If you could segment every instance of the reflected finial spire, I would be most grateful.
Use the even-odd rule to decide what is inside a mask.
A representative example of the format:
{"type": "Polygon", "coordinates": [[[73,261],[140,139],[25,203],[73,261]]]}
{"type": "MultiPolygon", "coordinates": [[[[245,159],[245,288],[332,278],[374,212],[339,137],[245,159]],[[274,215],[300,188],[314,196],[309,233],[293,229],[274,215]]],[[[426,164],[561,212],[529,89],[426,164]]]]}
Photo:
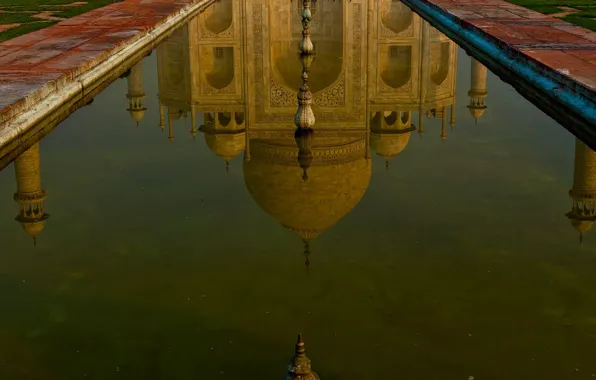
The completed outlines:
{"type": "Polygon", "coordinates": [[[229,173],[229,168],[230,162],[229,160],[225,160],[226,166],[226,173],[229,173]]]}
{"type": "Polygon", "coordinates": [[[303,239],[304,248],[305,264],[306,269],[307,273],[309,271],[310,263],[310,258],[309,260],[311,253],[310,244],[310,240],[308,239],[303,239]]]}
{"type": "Polygon", "coordinates": [[[302,178],[305,183],[308,179],[307,170],[314,159],[311,151],[311,147],[313,134],[313,127],[315,123],[315,117],[311,107],[313,96],[308,85],[308,74],[312,63],[314,59],[314,47],[310,39],[310,30],[309,26],[311,18],[310,7],[311,0],[303,0],[302,22],[303,28],[303,38],[300,45],[301,53],[300,57],[302,65],[302,84],[297,95],[298,106],[294,118],[294,122],[296,126],[294,137],[299,150],[298,155],[298,161],[303,171],[302,178]]]}
{"type": "Polygon", "coordinates": [[[303,32],[302,30],[303,39],[300,44],[300,49],[303,54],[314,54],[314,46],[310,38],[310,23],[312,15],[310,10],[311,0],[303,0],[303,10],[301,15],[302,19],[303,32]]]}
{"type": "Polygon", "coordinates": [[[300,357],[304,357],[305,355],[305,345],[302,336],[302,334],[298,334],[297,343],[296,342],[295,352],[295,356],[300,357]]]}
{"type": "Polygon", "coordinates": [[[161,103],[161,101],[159,101],[159,118],[160,116],[159,123],[159,127],[160,127],[162,132],[163,132],[165,125],[164,108],[161,103]]]}
{"type": "Polygon", "coordinates": [[[319,376],[311,369],[311,361],[307,358],[306,354],[305,345],[301,334],[299,334],[297,340],[295,347],[295,351],[294,356],[289,362],[287,366],[286,380],[319,380],[319,376]]]}
{"type": "Polygon", "coordinates": [[[452,132],[453,130],[456,122],[455,115],[455,97],[452,104],[451,103],[450,116],[450,121],[449,123],[451,127],[452,132]]]}
{"type": "Polygon", "coordinates": [[[298,147],[298,162],[303,172],[302,177],[303,181],[307,181],[309,177],[307,171],[311,164],[313,160],[313,156],[311,148],[314,133],[313,129],[309,128],[297,128],[294,135],[296,144],[298,147]]]}

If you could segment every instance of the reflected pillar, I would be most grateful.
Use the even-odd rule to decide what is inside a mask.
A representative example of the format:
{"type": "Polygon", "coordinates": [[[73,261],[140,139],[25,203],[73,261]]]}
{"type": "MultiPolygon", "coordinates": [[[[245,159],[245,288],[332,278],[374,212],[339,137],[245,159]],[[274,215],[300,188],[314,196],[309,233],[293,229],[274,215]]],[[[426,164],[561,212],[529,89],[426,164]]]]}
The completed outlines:
{"type": "Polygon", "coordinates": [[[145,93],[143,88],[142,67],[142,61],[140,61],[130,69],[130,73],[127,78],[128,91],[126,96],[129,101],[129,105],[127,110],[138,126],[141,120],[143,119],[146,108],[144,106],[145,93]]]}
{"type": "Polygon", "coordinates": [[[17,185],[17,191],[14,195],[14,199],[20,206],[20,211],[15,220],[21,223],[24,230],[34,239],[34,244],[37,235],[44,227],[44,222],[50,217],[44,210],[44,201],[46,198],[46,191],[42,188],[41,179],[39,143],[37,143],[23,153],[14,161],[15,173],[17,185]]]}
{"type": "Polygon", "coordinates": [[[573,226],[580,233],[580,244],[583,239],[583,235],[591,229],[596,218],[596,153],[585,144],[576,138],[575,151],[574,174],[574,179],[573,186],[569,193],[572,200],[572,210],[567,215],[573,226]]]}
{"type": "Polygon", "coordinates": [[[470,103],[468,106],[471,114],[476,122],[483,114],[486,109],[485,100],[488,94],[487,91],[487,68],[475,59],[471,57],[471,87],[468,93],[470,99],[470,103]]]}

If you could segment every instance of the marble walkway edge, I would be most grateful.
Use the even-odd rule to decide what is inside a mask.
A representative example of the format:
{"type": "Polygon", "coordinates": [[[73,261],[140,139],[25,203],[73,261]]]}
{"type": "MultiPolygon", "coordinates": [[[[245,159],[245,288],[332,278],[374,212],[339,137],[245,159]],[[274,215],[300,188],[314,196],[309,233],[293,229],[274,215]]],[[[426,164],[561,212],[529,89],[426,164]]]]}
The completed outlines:
{"type": "Polygon", "coordinates": [[[74,98],[83,94],[86,88],[99,80],[116,67],[163,38],[169,32],[190,19],[214,0],[125,0],[69,19],[44,29],[0,43],[0,148],[18,138],[46,117],[74,98]]]}
{"type": "Polygon", "coordinates": [[[515,85],[517,80],[529,83],[531,88],[540,91],[542,96],[565,108],[563,118],[568,117],[573,119],[573,123],[583,124],[580,129],[572,130],[575,134],[588,139],[596,139],[596,33],[549,16],[500,0],[401,0],[474,55],[489,63],[489,67],[500,67],[502,72],[509,73],[518,79],[507,80],[515,85]]]}

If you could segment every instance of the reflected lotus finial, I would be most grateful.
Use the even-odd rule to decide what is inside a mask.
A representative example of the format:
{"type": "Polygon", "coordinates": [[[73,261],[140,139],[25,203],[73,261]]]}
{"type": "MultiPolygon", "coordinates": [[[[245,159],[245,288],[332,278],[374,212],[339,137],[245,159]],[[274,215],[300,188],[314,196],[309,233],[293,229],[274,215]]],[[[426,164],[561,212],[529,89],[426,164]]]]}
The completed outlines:
{"type": "Polygon", "coordinates": [[[302,21],[303,30],[302,32],[303,38],[300,44],[300,48],[301,52],[306,54],[310,54],[314,53],[314,46],[310,38],[310,22],[312,18],[312,15],[310,10],[311,0],[303,0],[303,10],[301,15],[302,21]]]}
{"type": "Polygon", "coordinates": [[[298,107],[294,119],[296,129],[294,137],[299,150],[298,155],[298,161],[303,171],[302,177],[303,181],[307,181],[308,177],[307,170],[314,159],[311,151],[311,147],[313,132],[313,127],[315,123],[315,117],[311,105],[313,100],[313,96],[308,84],[308,75],[311,65],[314,60],[314,47],[310,39],[310,30],[309,26],[311,18],[310,6],[311,0],[304,0],[303,5],[302,19],[303,31],[303,38],[300,45],[301,53],[300,57],[302,65],[302,75],[301,73],[302,84],[297,96],[298,107]]]}

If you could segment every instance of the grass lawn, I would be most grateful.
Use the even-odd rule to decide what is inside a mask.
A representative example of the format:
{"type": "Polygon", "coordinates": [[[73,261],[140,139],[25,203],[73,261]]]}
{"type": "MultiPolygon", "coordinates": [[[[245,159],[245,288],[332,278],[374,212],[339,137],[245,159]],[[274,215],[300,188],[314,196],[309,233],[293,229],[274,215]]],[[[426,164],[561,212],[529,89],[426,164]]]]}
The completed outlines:
{"type": "Polygon", "coordinates": [[[508,0],[506,1],[529,8],[545,14],[552,14],[564,11],[559,6],[571,7],[579,12],[562,17],[562,19],[568,22],[596,31],[596,0],[508,0]]]}
{"type": "Polygon", "coordinates": [[[10,24],[20,24],[7,30],[0,32],[0,42],[55,24],[58,20],[50,20],[37,18],[35,15],[43,12],[51,12],[50,16],[64,19],[69,18],[112,3],[118,2],[123,0],[86,0],[86,3],[77,5],[65,6],[79,0],[0,0],[0,26],[10,24]]]}

